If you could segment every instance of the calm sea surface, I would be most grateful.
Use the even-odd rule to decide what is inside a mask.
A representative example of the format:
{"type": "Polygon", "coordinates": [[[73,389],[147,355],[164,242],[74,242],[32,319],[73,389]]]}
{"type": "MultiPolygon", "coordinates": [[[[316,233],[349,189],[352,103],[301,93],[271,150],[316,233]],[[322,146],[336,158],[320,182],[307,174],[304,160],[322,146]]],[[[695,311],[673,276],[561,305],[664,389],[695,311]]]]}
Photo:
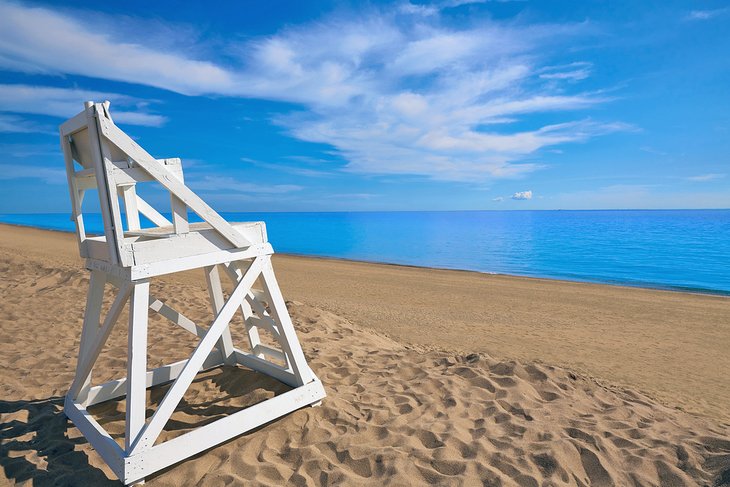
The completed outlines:
{"type": "MultiPolygon", "coordinates": [[[[278,252],[359,260],[518,275],[730,294],[730,210],[638,211],[502,211],[304,213],[222,213],[230,221],[262,220],[266,222],[270,241],[278,252]]],[[[67,214],[0,214],[0,222],[66,231],[74,231],[67,214]]],[[[101,219],[98,214],[86,217],[87,231],[101,232],[101,219]]]]}

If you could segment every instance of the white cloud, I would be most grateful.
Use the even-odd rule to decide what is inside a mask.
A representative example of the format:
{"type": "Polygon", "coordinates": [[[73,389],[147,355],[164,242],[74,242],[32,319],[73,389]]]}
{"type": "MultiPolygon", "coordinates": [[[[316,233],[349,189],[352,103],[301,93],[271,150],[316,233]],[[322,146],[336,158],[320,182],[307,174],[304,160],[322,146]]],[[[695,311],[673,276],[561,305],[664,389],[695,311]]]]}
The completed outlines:
{"type": "Polygon", "coordinates": [[[516,200],[531,200],[533,196],[533,195],[532,191],[521,191],[523,192],[518,192],[514,193],[511,197],[511,199],[516,200]]]}
{"type": "Polygon", "coordinates": [[[52,128],[14,115],[8,114],[0,113],[0,133],[57,133],[52,128]]]}
{"type": "Polygon", "coordinates": [[[162,116],[146,113],[142,111],[125,111],[124,108],[117,109],[117,107],[140,106],[140,100],[124,95],[85,90],[47,87],[16,84],[0,84],[0,111],[34,114],[47,115],[64,118],[68,118],[83,111],[83,102],[89,100],[98,102],[108,100],[116,105],[112,111],[115,122],[137,125],[159,126],[165,123],[166,118],[162,116]]]}
{"type": "Polygon", "coordinates": [[[584,62],[575,62],[566,65],[558,66],[552,66],[544,68],[539,76],[541,79],[554,80],[579,81],[587,78],[591,75],[592,69],[592,63],[584,62]]]}
{"type": "MultiPolygon", "coordinates": [[[[130,34],[140,31],[123,22],[125,33],[108,17],[89,24],[47,8],[0,4],[0,67],[30,72],[75,74],[148,85],[190,95],[206,94],[249,97],[298,103],[306,109],[274,120],[299,139],[333,146],[335,154],[347,160],[346,171],[371,174],[412,174],[441,180],[468,181],[518,177],[542,167],[540,163],[522,161],[551,146],[583,140],[617,130],[627,130],[627,125],[570,120],[564,123],[516,130],[508,125],[534,113],[586,109],[608,101],[596,93],[569,93],[555,85],[559,79],[575,81],[589,74],[590,65],[584,63],[544,69],[539,63],[542,53],[585,33],[586,25],[525,25],[476,19],[466,28],[458,29],[443,22],[439,11],[406,4],[386,10],[367,9],[349,17],[340,15],[225,47],[228,66],[205,59],[203,46],[187,46],[185,50],[159,46],[153,37],[144,46],[129,42],[130,34]]],[[[30,102],[36,113],[68,113],[62,99],[50,98],[65,107],[61,108],[52,103],[30,102]]],[[[130,123],[163,123],[153,115],[142,115],[139,121],[127,116],[130,123]]],[[[22,104],[7,100],[3,102],[20,111],[22,104]]]]}
{"type": "Polygon", "coordinates": [[[283,194],[301,190],[303,186],[295,185],[286,185],[257,184],[250,182],[240,181],[232,177],[220,176],[206,176],[197,180],[190,178],[186,178],[186,182],[192,189],[203,191],[221,191],[230,190],[243,193],[270,194],[283,194]]]}
{"type": "Polygon", "coordinates": [[[28,164],[0,164],[0,180],[33,179],[39,179],[48,184],[66,184],[67,180],[65,170],[61,168],[40,167],[28,164]]]}
{"type": "Polygon", "coordinates": [[[504,197],[499,196],[501,197],[496,197],[491,200],[495,202],[500,202],[504,201],[504,197]]]}
{"type": "Polygon", "coordinates": [[[724,178],[727,174],[717,173],[708,173],[710,174],[705,174],[693,176],[686,178],[687,180],[695,182],[705,182],[712,181],[724,178]]]}
{"type": "Polygon", "coordinates": [[[723,14],[729,10],[728,8],[720,8],[718,9],[694,10],[688,14],[687,18],[691,20],[708,20],[723,14]]]}

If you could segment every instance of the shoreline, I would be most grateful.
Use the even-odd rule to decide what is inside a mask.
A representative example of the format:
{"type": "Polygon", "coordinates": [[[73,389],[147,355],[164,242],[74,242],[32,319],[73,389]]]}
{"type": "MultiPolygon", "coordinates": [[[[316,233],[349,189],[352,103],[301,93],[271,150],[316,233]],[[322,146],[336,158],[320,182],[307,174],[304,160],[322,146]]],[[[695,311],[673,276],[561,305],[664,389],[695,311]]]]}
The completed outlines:
{"type": "MultiPolygon", "coordinates": [[[[306,254],[290,252],[277,252],[274,247],[276,255],[281,255],[304,258],[370,264],[408,268],[473,273],[482,275],[499,276],[552,281],[568,283],[575,283],[601,285],[632,289],[643,289],[657,291],[724,297],[730,297],[730,291],[702,288],[697,288],[677,286],[671,286],[644,282],[633,284],[628,282],[594,279],[568,278],[549,276],[525,274],[517,274],[483,271],[468,269],[409,264],[392,262],[331,256],[306,254]]],[[[74,231],[15,223],[0,222],[0,227],[6,226],[39,230],[73,235],[74,231]]],[[[603,210],[565,210],[569,211],[605,211],[603,210]]],[[[645,210],[649,211],[684,211],[682,210],[645,210]]],[[[628,211],[645,211],[643,210],[624,210],[628,211]]],[[[561,211],[559,210],[542,210],[546,211],[561,211]]],[[[530,211],[528,210],[513,210],[517,211],[530,211]]],[[[715,211],[727,211],[719,209],[715,211]]]]}

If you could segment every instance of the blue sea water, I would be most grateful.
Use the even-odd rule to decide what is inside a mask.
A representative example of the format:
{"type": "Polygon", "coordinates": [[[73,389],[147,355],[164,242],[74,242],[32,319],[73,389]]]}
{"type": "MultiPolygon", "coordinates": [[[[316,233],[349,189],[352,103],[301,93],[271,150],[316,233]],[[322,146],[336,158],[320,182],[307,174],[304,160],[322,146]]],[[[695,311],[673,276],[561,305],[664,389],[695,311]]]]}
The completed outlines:
{"type": "MultiPolygon", "coordinates": [[[[266,222],[270,241],[277,252],[419,266],[469,270],[482,272],[730,294],[730,210],[622,210],[618,211],[482,211],[426,212],[278,213],[222,213],[230,221],[262,220],[266,222]]],[[[67,214],[2,214],[0,222],[10,223],[63,231],[73,231],[73,225],[67,214]]],[[[87,231],[102,232],[100,215],[87,215],[86,220],[87,231]]]]}

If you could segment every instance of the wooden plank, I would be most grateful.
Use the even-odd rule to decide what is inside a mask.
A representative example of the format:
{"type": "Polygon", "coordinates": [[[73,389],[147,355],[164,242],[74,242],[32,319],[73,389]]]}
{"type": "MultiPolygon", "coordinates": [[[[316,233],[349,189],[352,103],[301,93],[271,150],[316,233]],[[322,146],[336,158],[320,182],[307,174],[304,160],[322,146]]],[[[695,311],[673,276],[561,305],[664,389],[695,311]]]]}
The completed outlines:
{"type": "Polygon", "coordinates": [[[234,260],[248,259],[263,255],[268,255],[274,252],[269,243],[249,247],[245,249],[234,249],[189,256],[184,259],[177,259],[136,265],[131,270],[131,279],[139,279],[179,272],[222,263],[234,260]]]}
{"type": "MultiPolygon", "coordinates": [[[[78,376],[82,365],[88,358],[91,352],[91,348],[101,325],[100,321],[104,290],[106,280],[106,274],[101,271],[96,270],[91,272],[81,336],[80,341],[79,354],[77,364],[76,375],[78,376]]],[[[72,399],[82,404],[86,401],[91,381],[91,369],[83,382],[82,386],[77,394],[72,395],[72,399]]]]}
{"type": "Polygon", "coordinates": [[[125,432],[125,451],[130,452],[133,444],[144,427],[146,419],[146,388],[147,366],[147,335],[149,296],[149,281],[134,283],[130,300],[127,363],[126,427],[125,432]]]}
{"type": "Polygon", "coordinates": [[[75,403],[67,396],[64,403],[64,412],[107,464],[118,478],[124,478],[124,451],[108,433],[104,430],[87,410],[82,406],[75,403]]]}
{"type": "Polygon", "coordinates": [[[308,365],[295,331],[284,300],[274,274],[270,256],[266,256],[266,263],[263,268],[262,272],[264,291],[268,294],[269,300],[269,305],[274,319],[279,326],[280,333],[279,338],[279,342],[283,350],[289,358],[289,365],[302,384],[307,383],[316,378],[308,365]]]}
{"type": "Polygon", "coordinates": [[[128,230],[132,231],[140,229],[140,224],[139,211],[137,205],[137,199],[135,187],[134,185],[128,185],[120,188],[124,203],[128,230]]]}
{"type": "Polygon", "coordinates": [[[254,261],[248,271],[242,278],[232,292],[228,300],[224,305],[214,320],[205,336],[198,345],[180,375],[169,389],[149,422],[141,432],[131,449],[132,453],[140,452],[152,446],[182,398],[206,358],[230,321],[245,294],[258,277],[264,264],[265,257],[258,257],[254,261]]]}
{"type": "MultiPolygon", "coordinates": [[[[87,407],[92,405],[97,404],[126,395],[126,388],[127,380],[126,377],[92,387],[89,391],[87,407]]],[[[169,382],[177,378],[189,359],[185,359],[180,361],[153,369],[147,372],[146,383],[146,387],[148,388],[169,382]]],[[[200,371],[205,371],[223,365],[220,355],[219,350],[213,350],[206,359],[200,371]]]]}
{"type": "Polygon", "coordinates": [[[171,465],[249,431],[308,405],[313,404],[323,399],[326,395],[321,383],[317,380],[242,410],[180,436],[155,446],[129,459],[134,462],[134,474],[125,477],[125,481],[129,483],[139,480],[171,465]]]}
{"type": "Polygon", "coordinates": [[[141,167],[197,214],[237,248],[244,248],[250,245],[249,241],[237,232],[233,227],[191,190],[163,168],[161,164],[137,144],[127,135],[112,123],[108,122],[101,122],[101,131],[109,141],[129,156],[141,167]]]}
{"type": "Polygon", "coordinates": [[[68,393],[71,398],[76,397],[91,372],[92,368],[109,336],[113,327],[117,321],[120,314],[131,292],[131,285],[127,284],[118,293],[109,310],[102,326],[96,334],[95,338],[84,359],[77,371],[76,375],[68,393]]]}
{"type": "MultiPolygon", "coordinates": [[[[156,180],[140,167],[129,167],[129,163],[125,161],[112,161],[112,165],[111,170],[117,185],[126,185],[154,181],[156,180]]],[[[96,188],[97,184],[95,175],[92,168],[83,170],[76,171],[75,175],[78,181],[86,188],[96,188]]],[[[182,177],[182,168],[178,159],[158,159],[165,169],[179,179],[182,177]],[[166,161],[178,161],[170,164],[166,161]]]]}
{"type": "Polygon", "coordinates": [[[76,184],[75,171],[72,153],[69,141],[68,136],[62,135],[60,140],[64,158],[72,210],[72,220],[74,221],[76,229],[77,241],[80,251],[86,238],[82,209],[82,189],[76,184]]]}
{"type": "Polygon", "coordinates": [[[175,234],[186,234],[190,231],[188,220],[187,207],[183,201],[172,194],[170,194],[172,215],[175,234]]]}
{"type": "Polygon", "coordinates": [[[62,137],[66,137],[72,135],[77,132],[87,127],[87,122],[86,111],[82,111],[70,119],[67,120],[60,125],[59,130],[62,137]]]}
{"type": "MultiPolygon", "coordinates": [[[[113,170],[111,149],[107,140],[99,135],[99,127],[109,121],[104,114],[102,104],[94,104],[96,116],[92,115],[89,125],[89,131],[92,152],[100,151],[100,158],[94,157],[94,165],[96,169],[97,187],[101,196],[102,188],[106,199],[102,204],[102,215],[107,211],[110,228],[106,240],[108,245],[116,251],[117,263],[123,266],[129,266],[133,263],[129,255],[122,251],[124,244],[123,228],[116,185],[112,171],[113,170]]],[[[105,233],[107,222],[105,219],[105,233]]]]}
{"type": "MultiPolygon", "coordinates": [[[[224,306],[225,302],[217,266],[208,266],[204,268],[204,273],[209,294],[210,304],[214,315],[218,315],[224,306]]],[[[235,365],[235,359],[233,356],[233,345],[229,326],[226,326],[221,335],[216,346],[221,352],[224,360],[228,365],[235,365]]]]}
{"type": "Polygon", "coordinates": [[[143,199],[138,195],[136,195],[137,201],[137,207],[139,211],[146,217],[156,225],[161,226],[171,226],[172,223],[151,206],[143,199]]]}
{"type": "Polygon", "coordinates": [[[150,296],[150,303],[149,307],[154,311],[193,334],[201,338],[204,336],[207,331],[206,329],[196,324],[191,320],[161,301],[150,296]]]}
{"type": "Polygon", "coordinates": [[[279,366],[255,355],[244,352],[240,350],[236,349],[235,354],[236,359],[239,364],[246,367],[274,378],[291,387],[298,387],[298,380],[291,370],[279,366]]]}
{"type": "Polygon", "coordinates": [[[261,344],[257,344],[253,349],[253,355],[257,356],[262,355],[287,363],[287,358],[285,354],[279,350],[274,349],[268,346],[261,344]]]}
{"type": "MultiPolygon", "coordinates": [[[[261,344],[260,336],[256,327],[251,325],[249,320],[253,317],[253,311],[249,303],[244,299],[242,301],[240,306],[246,330],[250,348],[253,351],[257,345],[261,344]]],[[[239,280],[242,273],[240,268],[229,263],[224,263],[223,267],[229,278],[234,284],[239,280]]],[[[247,296],[251,294],[250,290],[247,296]]]]}

